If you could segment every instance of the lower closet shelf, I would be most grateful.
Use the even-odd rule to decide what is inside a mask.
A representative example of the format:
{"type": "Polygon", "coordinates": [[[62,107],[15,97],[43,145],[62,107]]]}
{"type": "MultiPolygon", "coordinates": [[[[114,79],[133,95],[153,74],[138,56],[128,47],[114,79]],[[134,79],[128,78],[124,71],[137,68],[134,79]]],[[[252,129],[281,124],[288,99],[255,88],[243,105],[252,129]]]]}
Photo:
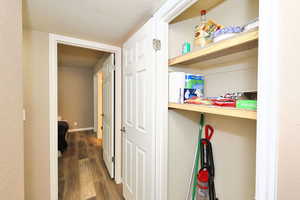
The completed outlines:
{"type": "Polygon", "coordinates": [[[213,114],[227,116],[247,119],[256,120],[256,118],[257,112],[255,111],[242,109],[223,107],[211,106],[203,105],[185,104],[169,103],[168,107],[170,108],[168,109],[177,109],[181,110],[192,111],[196,112],[213,114]]]}

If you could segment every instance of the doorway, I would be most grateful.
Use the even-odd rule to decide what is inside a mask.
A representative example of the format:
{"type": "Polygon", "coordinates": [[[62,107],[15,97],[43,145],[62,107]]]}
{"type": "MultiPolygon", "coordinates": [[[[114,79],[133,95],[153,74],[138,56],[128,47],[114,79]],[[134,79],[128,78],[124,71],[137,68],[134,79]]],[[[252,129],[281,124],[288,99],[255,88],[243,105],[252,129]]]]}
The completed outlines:
{"type": "Polygon", "coordinates": [[[103,137],[103,72],[97,72],[94,77],[94,106],[95,110],[94,115],[94,124],[95,124],[94,128],[94,132],[97,132],[97,137],[98,139],[102,139],[103,137]]]}
{"type": "MultiPolygon", "coordinates": [[[[113,67],[114,75],[116,77],[114,97],[116,106],[114,110],[115,115],[114,116],[114,125],[113,130],[120,130],[121,124],[121,102],[121,92],[121,49],[117,47],[99,43],[82,40],[74,38],[66,37],[58,35],[50,34],[49,37],[49,61],[50,67],[49,71],[50,75],[49,79],[50,99],[50,131],[51,135],[50,142],[50,153],[51,191],[51,200],[58,200],[58,159],[57,161],[58,153],[57,149],[58,143],[58,137],[57,133],[58,121],[58,94],[57,96],[58,88],[58,56],[57,58],[58,46],[60,44],[89,49],[101,51],[106,53],[115,55],[115,67],[113,67]]],[[[115,166],[114,172],[112,181],[117,184],[121,183],[121,140],[120,131],[116,131],[114,141],[115,146],[114,149],[115,157],[113,161],[115,166]]],[[[91,131],[85,134],[89,136],[89,134],[95,129],[93,126],[91,130],[81,130],[84,131],[91,131]]],[[[82,137],[82,132],[78,134],[81,139],[82,137]]],[[[73,145],[77,141],[73,140],[73,145]]],[[[93,145],[88,143],[89,146],[93,145]]],[[[88,137],[85,139],[88,141],[88,137]]]]}

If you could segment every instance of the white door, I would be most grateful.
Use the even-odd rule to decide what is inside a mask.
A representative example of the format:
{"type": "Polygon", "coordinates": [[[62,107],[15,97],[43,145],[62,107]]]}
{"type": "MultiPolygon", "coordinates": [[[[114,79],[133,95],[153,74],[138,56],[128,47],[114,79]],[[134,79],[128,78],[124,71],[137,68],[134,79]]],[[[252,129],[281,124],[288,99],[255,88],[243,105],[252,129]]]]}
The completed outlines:
{"type": "Polygon", "coordinates": [[[103,156],[105,164],[108,170],[111,177],[112,178],[114,178],[114,130],[114,76],[114,55],[112,54],[104,61],[102,72],[103,70],[103,156]]]}
{"type": "Polygon", "coordinates": [[[123,189],[125,200],[154,200],[155,163],[155,143],[154,120],[154,91],[156,82],[154,74],[155,70],[155,52],[152,44],[154,37],[155,25],[153,17],[136,33],[124,44],[123,51],[123,118],[123,161],[123,189]]]}

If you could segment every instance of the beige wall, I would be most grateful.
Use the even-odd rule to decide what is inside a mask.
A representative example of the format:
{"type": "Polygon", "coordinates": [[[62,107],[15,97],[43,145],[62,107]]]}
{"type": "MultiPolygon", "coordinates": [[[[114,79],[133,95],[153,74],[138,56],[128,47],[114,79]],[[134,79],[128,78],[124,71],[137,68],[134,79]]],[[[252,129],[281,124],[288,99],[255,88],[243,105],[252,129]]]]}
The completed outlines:
{"type": "Polygon", "coordinates": [[[93,68],[77,67],[59,67],[58,70],[58,113],[63,119],[68,121],[71,129],[82,128],[88,128],[94,126],[94,113],[93,106],[94,108],[93,91],[93,74],[94,70],[93,68]],[[78,124],[76,127],[73,122],[77,122],[78,124]]]}
{"type": "Polygon", "coordinates": [[[14,0],[4,1],[6,2],[1,1],[0,12],[0,81],[1,79],[0,88],[1,93],[0,104],[0,124],[1,129],[0,138],[0,199],[19,200],[24,199],[24,171],[23,148],[23,133],[22,110],[22,51],[22,22],[21,1],[14,0]]]}
{"type": "Polygon", "coordinates": [[[280,83],[278,88],[280,92],[279,103],[280,104],[278,116],[280,124],[279,125],[279,140],[278,175],[278,200],[300,199],[300,129],[299,105],[300,93],[299,85],[300,65],[299,52],[300,40],[297,38],[300,30],[299,26],[294,26],[294,24],[299,24],[300,13],[299,12],[299,1],[294,0],[288,1],[280,0],[279,3],[280,13],[279,18],[274,25],[278,27],[280,40],[279,39],[278,57],[280,72],[280,83]],[[290,29],[281,28],[284,27],[294,27],[290,29]]]}
{"type": "MultiPolygon", "coordinates": [[[[255,193],[256,127],[256,122],[253,120],[249,120],[205,114],[206,122],[215,128],[215,134],[212,141],[215,161],[216,174],[215,181],[217,197],[220,199],[241,200],[247,200],[254,199],[255,193]]],[[[169,172],[168,199],[173,200],[180,200],[185,199],[189,184],[189,180],[193,164],[194,155],[198,134],[200,113],[196,113],[183,111],[169,110],[169,172]]],[[[170,71],[184,71],[190,73],[203,73],[205,76],[205,92],[207,96],[220,96],[227,92],[248,91],[256,90],[257,86],[257,50],[255,50],[245,53],[211,61],[203,62],[197,64],[191,68],[182,67],[178,66],[169,68],[170,71]]],[[[241,25],[258,16],[258,0],[228,0],[208,13],[208,17],[224,25],[241,25]],[[229,16],[228,11],[232,11],[229,16]]],[[[187,40],[192,42],[193,30],[196,24],[200,22],[198,17],[183,22],[171,25],[169,33],[169,56],[171,57],[180,55],[182,43],[187,40]]]]}
{"type": "Polygon", "coordinates": [[[26,200],[50,200],[50,163],[49,140],[50,136],[49,127],[49,37],[48,33],[31,30],[24,30],[23,35],[23,50],[24,58],[23,62],[24,68],[24,73],[23,77],[24,85],[24,106],[27,112],[27,119],[24,127],[25,165],[25,196],[26,200]]]}
{"type": "Polygon", "coordinates": [[[50,174],[49,129],[49,65],[48,34],[43,32],[24,30],[23,38],[24,70],[24,105],[27,112],[27,117],[24,128],[25,162],[25,190],[26,200],[50,200],[50,174]]]}

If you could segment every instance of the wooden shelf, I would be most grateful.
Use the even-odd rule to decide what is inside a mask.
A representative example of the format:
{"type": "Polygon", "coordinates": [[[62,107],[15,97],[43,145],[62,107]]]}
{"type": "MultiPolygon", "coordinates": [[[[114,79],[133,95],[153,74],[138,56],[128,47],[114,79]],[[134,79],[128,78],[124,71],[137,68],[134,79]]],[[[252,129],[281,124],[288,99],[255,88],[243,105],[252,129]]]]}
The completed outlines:
{"type": "Polygon", "coordinates": [[[214,114],[218,115],[234,117],[247,119],[256,120],[256,118],[257,112],[255,111],[242,109],[232,108],[221,107],[211,106],[201,105],[183,104],[169,103],[169,109],[176,109],[204,113],[214,114]]]}
{"type": "Polygon", "coordinates": [[[172,19],[171,24],[186,20],[191,18],[198,17],[199,17],[200,20],[200,10],[206,10],[208,11],[212,9],[221,3],[225,2],[223,1],[225,0],[199,0],[191,6],[178,16],[173,20],[172,19]]]}
{"type": "Polygon", "coordinates": [[[248,32],[244,33],[241,33],[235,36],[225,40],[215,43],[213,43],[205,47],[200,50],[193,52],[191,52],[182,56],[174,57],[176,58],[169,59],[169,66],[179,65],[177,64],[187,65],[194,64],[201,61],[212,59],[247,50],[258,47],[258,41],[259,33],[258,29],[253,31],[248,32]]]}

